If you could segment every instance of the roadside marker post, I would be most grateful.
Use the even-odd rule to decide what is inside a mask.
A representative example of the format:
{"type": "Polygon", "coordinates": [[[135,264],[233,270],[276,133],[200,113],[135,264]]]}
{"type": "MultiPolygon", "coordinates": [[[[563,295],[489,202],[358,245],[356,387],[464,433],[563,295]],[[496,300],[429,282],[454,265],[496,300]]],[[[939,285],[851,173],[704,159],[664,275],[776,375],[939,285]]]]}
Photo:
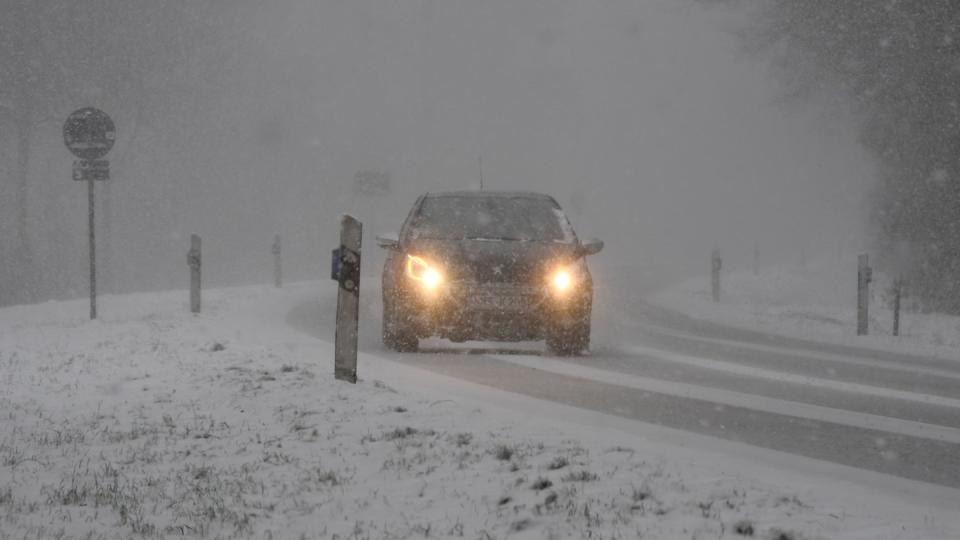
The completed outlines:
{"type": "Polygon", "coordinates": [[[857,335],[868,335],[869,290],[869,285],[872,280],[872,270],[869,265],[868,254],[863,254],[858,256],[858,282],[857,305],[857,335]]]}
{"type": "Polygon", "coordinates": [[[332,276],[338,281],[338,289],[335,340],[335,379],[342,380],[355,384],[357,380],[357,350],[362,231],[362,223],[348,214],[340,217],[340,248],[334,250],[332,276]]]}
{"type": "Polygon", "coordinates": [[[715,249],[712,253],[711,259],[712,281],[712,294],[714,302],[720,302],[720,271],[722,267],[722,261],[719,250],[715,249]]]}
{"type": "Polygon", "coordinates": [[[274,283],[276,288],[282,288],[282,273],[281,242],[280,234],[275,234],[272,246],[272,251],[274,259],[274,283]]]}
{"type": "Polygon", "coordinates": [[[904,282],[904,278],[901,276],[894,281],[894,302],[893,325],[892,332],[893,336],[899,336],[900,332],[900,322],[901,300],[903,294],[904,282]]]}
{"type": "Polygon", "coordinates": [[[192,314],[200,313],[201,309],[201,267],[202,263],[201,240],[200,236],[191,233],[191,247],[187,254],[187,263],[190,270],[190,307],[192,314]]]}

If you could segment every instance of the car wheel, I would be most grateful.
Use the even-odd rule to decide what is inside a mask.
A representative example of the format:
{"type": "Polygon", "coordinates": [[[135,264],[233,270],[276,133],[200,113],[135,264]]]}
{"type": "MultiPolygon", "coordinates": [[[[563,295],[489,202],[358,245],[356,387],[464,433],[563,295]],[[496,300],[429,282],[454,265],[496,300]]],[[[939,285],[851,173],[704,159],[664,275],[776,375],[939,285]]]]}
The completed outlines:
{"type": "Polygon", "coordinates": [[[408,326],[392,302],[384,299],[384,305],[382,321],[382,340],[385,347],[391,350],[399,352],[416,352],[419,345],[417,336],[408,326]]]}
{"type": "Polygon", "coordinates": [[[546,336],[546,344],[549,351],[558,356],[573,356],[579,354],[588,350],[589,346],[591,329],[589,321],[581,321],[569,326],[558,324],[552,324],[548,330],[546,336]]]}

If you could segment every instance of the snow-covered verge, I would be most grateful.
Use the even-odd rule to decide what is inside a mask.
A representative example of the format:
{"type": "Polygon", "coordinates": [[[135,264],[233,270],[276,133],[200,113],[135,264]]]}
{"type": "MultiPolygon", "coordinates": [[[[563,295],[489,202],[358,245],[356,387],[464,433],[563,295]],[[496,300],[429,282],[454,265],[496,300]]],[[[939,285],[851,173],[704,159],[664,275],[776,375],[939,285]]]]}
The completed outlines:
{"type": "Polygon", "coordinates": [[[919,313],[909,295],[903,298],[900,322],[900,336],[893,336],[893,303],[892,280],[887,276],[876,272],[870,289],[869,336],[856,336],[856,305],[857,261],[820,258],[803,265],[781,265],[762,268],[756,276],[750,271],[723,273],[721,281],[721,298],[719,303],[713,302],[709,276],[688,280],[652,296],[650,302],[700,319],[737,327],[761,330],[769,333],[827,342],[960,360],[960,317],[931,313],[919,313]]]}
{"type": "Polygon", "coordinates": [[[284,320],[293,307],[321,299],[323,284],[309,283],[277,288],[255,287],[207,291],[203,315],[189,316],[183,292],[103,298],[100,321],[88,322],[83,301],[0,309],[0,538],[254,537],[259,538],[402,538],[406,537],[537,538],[583,537],[598,538],[959,538],[954,491],[893,479],[886,493],[819,475],[802,474],[747,457],[727,456],[733,442],[702,449],[705,438],[692,438],[694,447],[672,446],[664,428],[613,420],[453,381],[379,358],[377,351],[360,356],[361,379],[356,386],[332,380],[332,344],[291,329],[284,320]]]}

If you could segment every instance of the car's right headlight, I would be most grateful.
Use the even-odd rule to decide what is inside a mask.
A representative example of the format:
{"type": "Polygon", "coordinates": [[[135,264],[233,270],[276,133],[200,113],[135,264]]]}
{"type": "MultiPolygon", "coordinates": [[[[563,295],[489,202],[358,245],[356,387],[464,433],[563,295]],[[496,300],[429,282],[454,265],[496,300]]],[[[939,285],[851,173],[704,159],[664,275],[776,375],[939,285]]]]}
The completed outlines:
{"type": "Polygon", "coordinates": [[[565,268],[560,268],[553,273],[550,280],[552,288],[558,292],[566,292],[573,284],[573,277],[570,271],[565,268]]]}
{"type": "Polygon", "coordinates": [[[548,287],[553,294],[560,297],[564,297],[580,286],[584,278],[583,270],[580,262],[574,262],[574,263],[558,265],[551,270],[547,277],[548,287]]]}
{"type": "Polygon", "coordinates": [[[429,291],[436,290],[444,281],[444,277],[439,268],[431,264],[421,257],[408,254],[406,262],[406,273],[409,278],[417,282],[424,288],[429,291]]]}

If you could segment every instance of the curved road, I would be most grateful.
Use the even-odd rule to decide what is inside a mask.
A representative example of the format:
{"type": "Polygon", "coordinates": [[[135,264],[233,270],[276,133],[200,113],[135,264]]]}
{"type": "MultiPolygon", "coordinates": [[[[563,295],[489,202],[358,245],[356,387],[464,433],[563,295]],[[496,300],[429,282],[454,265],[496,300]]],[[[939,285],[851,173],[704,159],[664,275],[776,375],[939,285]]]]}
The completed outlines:
{"type": "MultiPolygon", "coordinates": [[[[360,350],[402,363],[471,382],[550,401],[803,456],[956,488],[960,487],[960,362],[887,353],[778,337],[701,322],[641,302],[641,287],[627,288],[623,278],[601,281],[618,284],[617,289],[597,287],[592,355],[565,359],[545,356],[542,344],[454,344],[436,339],[423,344],[419,354],[399,354],[385,350],[380,342],[380,304],[376,278],[367,278],[362,300],[360,350]]],[[[288,317],[290,324],[328,340],[333,334],[333,290],[318,303],[315,299],[298,306],[288,317]]]]}

